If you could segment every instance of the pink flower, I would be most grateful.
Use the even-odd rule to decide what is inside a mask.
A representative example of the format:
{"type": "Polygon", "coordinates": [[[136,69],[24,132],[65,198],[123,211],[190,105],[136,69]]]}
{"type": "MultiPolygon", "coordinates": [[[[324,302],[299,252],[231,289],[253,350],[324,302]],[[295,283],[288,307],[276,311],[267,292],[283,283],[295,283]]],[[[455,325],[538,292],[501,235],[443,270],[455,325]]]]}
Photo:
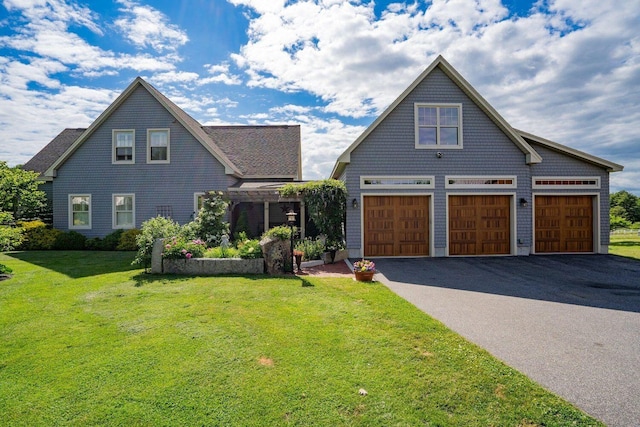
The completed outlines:
{"type": "Polygon", "coordinates": [[[187,250],[186,249],[182,249],[181,252],[182,254],[186,254],[187,252],[187,250]]]}
{"type": "Polygon", "coordinates": [[[185,255],[187,259],[191,259],[192,258],[192,254],[190,253],[188,253],[185,255]]]}
{"type": "Polygon", "coordinates": [[[167,248],[165,249],[170,249],[171,247],[170,243],[169,245],[168,243],[165,247],[167,248]]]}

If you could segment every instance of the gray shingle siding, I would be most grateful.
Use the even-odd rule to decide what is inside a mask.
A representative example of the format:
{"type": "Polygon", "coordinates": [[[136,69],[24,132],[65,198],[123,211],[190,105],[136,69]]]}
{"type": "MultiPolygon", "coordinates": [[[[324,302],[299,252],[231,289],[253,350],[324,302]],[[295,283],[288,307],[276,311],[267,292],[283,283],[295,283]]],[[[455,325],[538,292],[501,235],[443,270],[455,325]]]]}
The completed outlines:
{"type": "MultiPolygon", "coordinates": [[[[347,168],[346,183],[350,198],[361,198],[360,175],[418,175],[435,176],[435,190],[424,190],[434,194],[434,231],[433,235],[435,251],[443,252],[446,246],[447,233],[446,226],[446,193],[488,192],[486,189],[470,190],[445,190],[445,175],[484,175],[517,176],[518,181],[517,198],[530,198],[531,177],[523,152],[505,135],[475,103],[439,69],[435,69],[376,128],[351,154],[351,161],[347,168]],[[415,149],[414,103],[444,103],[462,103],[463,122],[463,149],[415,149]],[[444,154],[442,158],[435,157],[438,150],[444,154]]],[[[361,209],[349,208],[347,214],[348,233],[347,248],[360,248],[361,231],[360,222],[361,209]]],[[[530,245],[531,215],[524,209],[518,208],[516,212],[518,223],[518,236],[524,239],[523,245],[530,245]]],[[[401,194],[415,192],[419,190],[381,190],[372,192],[401,194]]],[[[514,193],[513,189],[490,191],[497,193],[514,193]]]]}
{"type": "Polygon", "coordinates": [[[165,205],[172,206],[174,219],[181,223],[189,222],[193,210],[193,193],[212,189],[225,190],[237,180],[225,174],[224,167],[143,88],[139,86],[124,103],[111,114],[106,120],[60,167],[54,180],[54,227],[64,230],[68,229],[68,200],[70,194],[92,194],[92,229],[78,231],[89,237],[101,237],[114,231],[112,227],[112,195],[135,193],[136,227],[156,214],[156,206],[165,205]],[[147,131],[151,128],[170,128],[170,164],[147,164],[147,131]],[[135,164],[112,164],[112,129],[135,129],[135,164]]]}

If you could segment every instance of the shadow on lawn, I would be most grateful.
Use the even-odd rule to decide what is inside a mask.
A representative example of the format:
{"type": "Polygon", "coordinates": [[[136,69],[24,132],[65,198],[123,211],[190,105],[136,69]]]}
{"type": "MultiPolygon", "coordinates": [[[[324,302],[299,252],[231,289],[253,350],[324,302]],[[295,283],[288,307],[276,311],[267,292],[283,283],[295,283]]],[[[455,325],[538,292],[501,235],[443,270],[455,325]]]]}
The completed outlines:
{"type": "Polygon", "coordinates": [[[72,278],[79,278],[118,272],[123,272],[138,269],[138,267],[132,266],[131,263],[135,255],[135,252],[129,252],[85,251],[26,251],[18,252],[6,253],[6,256],[20,260],[50,270],[66,275],[72,278]]]}
{"type": "Polygon", "coordinates": [[[633,259],[612,255],[536,255],[517,257],[481,257],[398,259],[376,259],[376,267],[385,277],[391,281],[516,297],[634,312],[640,312],[640,261],[633,259]]]}
{"type": "Polygon", "coordinates": [[[636,246],[640,247],[640,241],[617,241],[615,242],[610,242],[609,246],[611,246],[618,247],[616,246],[625,247],[632,247],[636,246]]]}

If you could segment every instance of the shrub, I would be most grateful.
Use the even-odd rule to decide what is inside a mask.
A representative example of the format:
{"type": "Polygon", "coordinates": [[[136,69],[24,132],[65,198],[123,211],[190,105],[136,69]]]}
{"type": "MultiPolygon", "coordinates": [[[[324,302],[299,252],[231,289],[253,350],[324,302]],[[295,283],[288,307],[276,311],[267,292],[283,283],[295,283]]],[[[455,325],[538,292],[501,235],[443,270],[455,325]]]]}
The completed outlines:
{"type": "Polygon", "coordinates": [[[259,240],[255,239],[248,239],[238,244],[238,254],[240,258],[245,259],[253,259],[262,257],[262,252],[259,240]]]}
{"type": "Polygon", "coordinates": [[[239,257],[237,248],[230,247],[224,248],[219,246],[217,247],[210,248],[205,251],[204,256],[206,258],[237,258],[239,257]]]}
{"type": "Polygon", "coordinates": [[[43,225],[44,226],[31,227],[25,231],[25,240],[20,249],[27,250],[52,250],[59,235],[63,233],[63,232],[57,229],[53,229],[43,225]]]}
{"type": "Polygon", "coordinates": [[[205,241],[208,246],[217,246],[221,241],[221,236],[229,233],[229,222],[222,221],[228,209],[228,204],[223,198],[222,192],[209,191],[203,201],[203,205],[198,214],[197,218],[193,221],[193,225],[195,234],[205,241]]]}
{"type": "Polygon", "coordinates": [[[203,257],[206,247],[204,241],[198,239],[194,240],[189,240],[177,237],[169,241],[165,241],[165,246],[163,250],[163,258],[170,259],[182,259],[199,258],[203,257]]]}
{"type": "Polygon", "coordinates": [[[53,249],[60,250],[84,250],[85,246],[86,238],[85,236],[75,231],[69,231],[67,232],[60,232],[56,237],[53,245],[53,249]]]}
{"type": "Polygon", "coordinates": [[[295,249],[304,252],[303,260],[317,260],[321,259],[325,247],[325,243],[323,238],[319,237],[314,239],[310,238],[306,238],[303,240],[296,243],[295,249]]]}
{"type": "Polygon", "coordinates": [[[95,251],[102,250],[102,239],[98,238],[99,237],[96,237],[92,238],[88,238],[85,242],[85,249],[88,250],[95,251]]]}
{"type": "Polygon", "coordinates": [[[136,239],[138,251],[132,264],[141,266],[147,269],[151,263],[151,257],[153,244],[156,239],[170,238],[179,235],[180,231],[180,225],[171,219],[158,216],[150,219],[142,223],[141,232],[136,239]]]}
{"type": "Polygon", "coordinates": [[[137,238],[141,233],[141,231],[137,229],[130,229],[123,232],[120,237],[119,241],[116,247],[116,250],[121,251],[133,251],[137,250],[137,238]]]}
{"type": "MultiPolygon", "coordinates": [[[[277,238],[281,240],[291,240],[291,228],[287,226],[283,225],[281,226],[277,226],[270,229],[263,234],[263,238],[266,237],[272,237],[277,238]]],[[[295,226],[294,231],[295,233],[295,226]]]]}
{"type": "Polygon", "coordinates": [[[10,274],[14,271],[11,268],[2,264],[0,264],[0,274],[10,274]]]}
{"type": "Polygon", "coordinates": [[[6,226],[0,226],[0,251],[10,251],[15,249],[20,246],[23,240],[23,229],[18,227],[6,226]]]}

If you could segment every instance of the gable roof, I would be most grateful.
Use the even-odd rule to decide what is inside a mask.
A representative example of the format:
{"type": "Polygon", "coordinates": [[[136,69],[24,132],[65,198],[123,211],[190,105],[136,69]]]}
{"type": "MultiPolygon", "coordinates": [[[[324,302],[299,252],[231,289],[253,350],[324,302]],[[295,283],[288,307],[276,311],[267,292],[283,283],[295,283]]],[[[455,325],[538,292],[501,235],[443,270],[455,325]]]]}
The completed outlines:
{"type": "Polygon", "coordinates": [[[623,166],[606,160],[589,154],[569,147],[534,135],[520,130],[516,130],[524,139],[530,141],[531,143],[538,144],[544,147],[595,165],[603,168],[611,172],[618,172],[623,170],[623,166]]]}
{"type": "Polygon", "coordinates": [[[45,172],[45,179],[55,177],[56,171],[95,130],[140,86],[147,90],[175,119],[218,160],[225,168],[225,173],[239,177],[243,176],[236,165],[231,162],[228,158],[215,144],[211,144],[205,132],[200,124],[155,88],[140,77],[137,77],[113,103],[83,132],[45,172]]]}
{"type": "Polygon", "coordinates": [[[44,176],[46,172],[51,166],[78,138],[87,129],[83,128],[65,129],[28,161],[23,165],[23,169],[33,171],[40,174],[40,178],[46,180],[50,180],[53,178],[44,176]]]}
{"type": "Polygon", "coordinates": [[[440,55],[414,80],[414,81],[345,151],[341,154],[336,163],[331,174],[331,178],[338,178],[342,173],[347,164],[350,162],[350,153],[357,148],[363,140],[367,138],[406,97],[434,70],[438,68],[442,71],[496,124],[525,155],[527,164],[539,163],[543,160],[534,150],[462,76],[440,55]]]}
{"type": "Polygon", "coordinates": [[[278,126],[203,126],[202,128],[209,138],[211,143],[218,147],[239,169],[244,178],[262,178],[291,179],[298,180],[302,179],[301,162],[300,126],[282,125],[278,126]]]}

